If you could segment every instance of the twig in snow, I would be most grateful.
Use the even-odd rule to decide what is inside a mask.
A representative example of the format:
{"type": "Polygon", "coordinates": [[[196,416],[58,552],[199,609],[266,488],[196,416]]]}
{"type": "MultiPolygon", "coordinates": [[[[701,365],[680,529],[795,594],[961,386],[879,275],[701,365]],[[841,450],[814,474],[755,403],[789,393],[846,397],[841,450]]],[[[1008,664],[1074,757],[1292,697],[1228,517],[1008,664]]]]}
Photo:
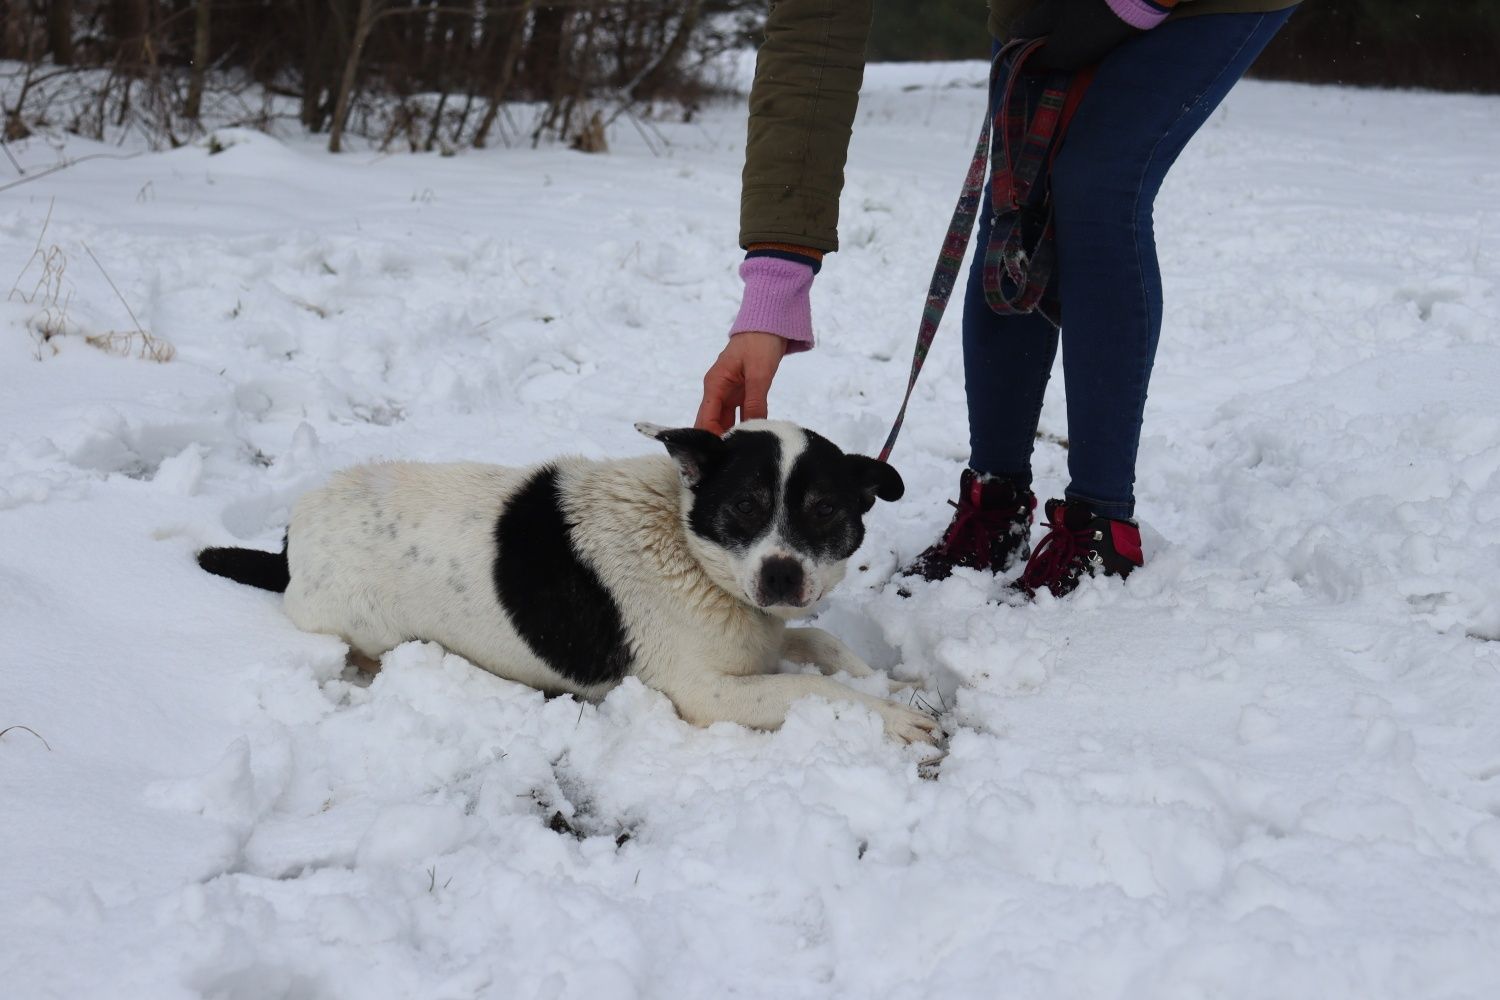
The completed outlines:
{"type": "Polygon", "coordinates": [[[43,178],[51,174],[86,161],[99,158],[105,158],[119,160],[129,160],[141,155],[144,151],[127,154],[95,153],[64,161],[35,174],[26,175],[21,178],[0,186],[0,193],[25,183],[43,178]]]}
{"type": "Polygon", "coordinates": [[[50,753],[53,749],[45,738],[28,726],[18,724],[7,727],[0,731],[0,740],[3,740],[6,734],[14,730],[22,730],[32,735],[42,742],[44,746],[50,753]]]}
{"type": "Polygon", "coordinates": [[[87,244],[82,244],[85,251],[99,270],[126,310],[139,333],[145,337],[146,333],[127,301],[107,273],[97,258],[87,244]]]}
{"type": "Polygon", "coordinates": [[[1035,440],[1053,444],[1067,451],[1070,446],[1070,442],[1068,438],[1045,430],[1038,430],[1035,434],[1035,440]]]}
{"type": "Polygon", "coordinates": [[[0,148],[3,148],[6,156],[17,171],[18,175],[25,176],[25,171],[16,159],[9,149],[8,143],[0,139],[0,148]]]}
{"type": "Polygon", "coordinates": [[[21,281],[32,262],[40,253],[45,234],[50,224],[50,220],[55,204],[55,197],[49,200],[49,207],[42,227],[39,233],[33,253],[28,259],[26,264],[18,274],[7,298],[15,295],[21,281]]]}
{"type": "Polygon", "coordinates": [[[109,352],[128,356],[133,352],[136,335],[141,339],[139,357],[161,363],[169,362],[175,355],[175,350],[169,343],[154,336],[144,329],[125,298],[86,243],[83,248],[114,292],[137,328],[135,333],[120,334],[116,332],[90,335],[85,338],[90,345],[109,352]]]}
{"type": "Polygon", "coordinates": [[[644,123],[634,112],[627,109],[626,115],[643,139],[649,151],[656,157],[660,157],[666,144],[665,138],[661,136],[659,130],[652,129],[658,133],[658,138],[654,139],[647,131],[644,123]]]}

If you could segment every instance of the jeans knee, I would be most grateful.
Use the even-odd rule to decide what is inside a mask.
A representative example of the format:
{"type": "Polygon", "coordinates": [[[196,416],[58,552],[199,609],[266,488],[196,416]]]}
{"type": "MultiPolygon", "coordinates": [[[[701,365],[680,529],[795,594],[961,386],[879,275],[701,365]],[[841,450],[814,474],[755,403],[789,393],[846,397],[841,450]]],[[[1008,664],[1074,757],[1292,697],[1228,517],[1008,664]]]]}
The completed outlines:
{"type": "MultiPolygon", "coordinates": [[[[1071,150],[1065,150],[1054,163],[1051,170],[1051,190],[1058,226],[1063,229],[1085,225],[1119,227],[1133,227],[1138,224],[1143,209],[1139,203],[1141,194],[1139,186],[1131,183],[1109,164],[1087,155],[1068,155],[1071,150]]],[[[1149,217],[1149,205],[1144,207],[1145,214],[1149,217]]]]}

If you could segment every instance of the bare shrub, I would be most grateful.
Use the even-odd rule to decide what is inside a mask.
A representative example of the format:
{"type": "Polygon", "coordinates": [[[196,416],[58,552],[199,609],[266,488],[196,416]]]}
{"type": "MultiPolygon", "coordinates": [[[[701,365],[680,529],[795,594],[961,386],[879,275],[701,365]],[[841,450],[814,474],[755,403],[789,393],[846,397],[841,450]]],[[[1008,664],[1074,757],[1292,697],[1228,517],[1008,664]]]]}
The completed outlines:
{"type": "Polygon", "coordinates": [[[339,152],[354,138],[371,145],[446,152],[521,139],[571,142],[581,149],[601,148],[593,114],[600,112],[605,127],[622,115],[649,117],[665,103],[689,116],[713,86],[707,70],[717,52],[742,43],[765,12],[764,0],[319,0],[72,0],[48,5],[11,0],[2,56],[16,61],[0,75],[5,135],[17,140],[39,129],[59,129],[109,143],[143,138],[151,148],[174,148],[224,124],[268,128],[285,121],[328,136],[329,151],[339,152]]]}
{"type": "MultiPolygon", "coordinates": [[[[26,324],[36,341],[35,357],[39,360],[58,351],[58,340],[66,335],[83,333],[76,325],[70,325],[69,308],[73,298],[73,288],[67,277],[69,257],[60,245],[45,241],[53,210],[50,205],[33,252],[14,281],[7,301],[18,301],[36,309],[26,324]]],[[[139,322],[130,306],[90,248],[83,244],[84,250],[124,307],[134,326],[133,330],[83,334],[84,342],[107,353],[164,363],[175,357],[175,350],[170,343],[148,332],[139,322]]]]}
{"type": "Polygon", "coordinates": [[[45,245],[46,234],[50,224],[52,209],[51,205],[38,236],[35,248],[15,280],[7,297],[8,301],[17,301],[33,307],[36,311],[26,324],[36,340],[36,356],[39,361],[49,349],[54,354],[58,351],[54,340],[67,332],[68,309],[72,296],[71,288],[66,282],[67,256],[57,244],[45,245]]]}

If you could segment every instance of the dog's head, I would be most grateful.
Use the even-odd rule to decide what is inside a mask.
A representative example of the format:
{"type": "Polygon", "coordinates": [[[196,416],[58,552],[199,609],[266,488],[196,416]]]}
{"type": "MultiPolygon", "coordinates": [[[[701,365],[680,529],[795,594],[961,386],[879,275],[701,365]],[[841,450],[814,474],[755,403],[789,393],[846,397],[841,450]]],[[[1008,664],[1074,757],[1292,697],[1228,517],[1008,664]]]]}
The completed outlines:
{"type": "Polygon", "coordinates": [[[717,584],[748,603],[781,616],[794,617],[811,607],[843,578],[846,561],[864,540],[863,518],[877,499],[893,501],[902,497],[905,487],[898,473],[887,463],[863,456],[846,454],[825,438],[788,422],[756,420],[743,423],[722,438],[703,430],[637,424],[639,431],[663,443],[677,465],[684,492],[684,521],[691,548],[717,584]]]}

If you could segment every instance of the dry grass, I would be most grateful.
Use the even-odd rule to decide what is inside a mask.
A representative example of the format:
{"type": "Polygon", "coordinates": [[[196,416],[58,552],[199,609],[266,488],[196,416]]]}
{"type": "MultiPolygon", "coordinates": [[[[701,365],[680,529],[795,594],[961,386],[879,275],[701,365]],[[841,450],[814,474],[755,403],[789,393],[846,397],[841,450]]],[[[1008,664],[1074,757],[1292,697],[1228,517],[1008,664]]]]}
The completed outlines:
{"type": "Polygon", "coordinates": [[[86,343],[102,351],[122,357],[130,357],[162,363],[172,360],[175,355],[175,348],[170,344],[144,331],[109,331],[105,333],[88,335],[84,338],[86,343]]]}
{"type": "Polygon", "coordinates": [[[597,109],[573,137],[570,143],[572,149],[587,153],[604,153],[608,151],[605,124],[601,113],[597,109]]]}
{"type": "MultiPolygon", "coordinates": [[[[61,246],[46,240],[54,205],[50,205],[32,254],[15,280],[8,296],[8,301],[18,301],[34,307],[36,311],[27,323],[36,340],[36,359],[41,360],[49,350],[54,355],[58,352],[57,339],[77,330],[70,330],[69,311],[73,295],[72,284],[66,279],[69,257],[61,246]]],[[[171,344],[147,331],[140,323],[127,301],[90,248],[83,244],[84,251],[93,262],[130,317],[134,329],[82,335],[85,343],[111,354],[164,363],[175,357],[175,350],[171,344]]]]}
{"type": "Polygon", "coordinates": [[[68,309],[73,294],[65,281],[68,258],[59,245],[44,245],[54,206],[50,205],[34,249],[15,281],[7,297],[8,301],[18,301],[38,308],[27,324],[37,339],[36,357],[40,361],[47,346],[54,355],[58,350],[52,341],[66,332],[68,309]],[[22,286],[34,268],[38,271],[35,280],[30,282],[30,291],[24,291],[22,286]]]}

